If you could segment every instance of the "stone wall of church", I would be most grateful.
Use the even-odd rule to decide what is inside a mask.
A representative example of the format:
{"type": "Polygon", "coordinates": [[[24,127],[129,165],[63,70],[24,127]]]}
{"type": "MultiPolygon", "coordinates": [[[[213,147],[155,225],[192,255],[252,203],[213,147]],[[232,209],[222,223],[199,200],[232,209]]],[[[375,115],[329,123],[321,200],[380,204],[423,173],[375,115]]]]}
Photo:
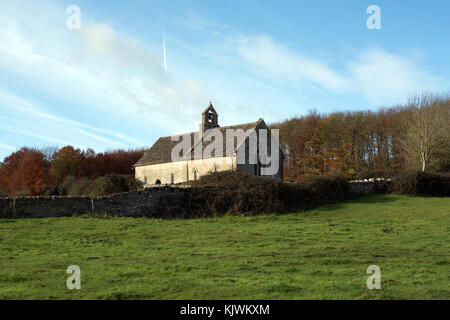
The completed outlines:
{"type": "Polygon", "coordinates": [[[146,185],[152,185],[157,184],[157,180],[161,184],[165,184],[178,183],[187,181],[187,162],[183,161],[179,162],[175,162],[165,163],[143,166],[135,167],[135,178],[141,181],[146,185]]]}
{"type": "Polygon", "coordinates": [[[165,163],[143,166],[135,167],[135,177],[147,185],[154,185],[158,181],[162,184],[166,184],[179,183],[197,179],[215,170],[220,171],[231,170],[233,162],[236,169],[235,160],[228,157],[224,157],[222,158],[215,158],[199,159],[188,161],[184,161],[165,163]]]}
{"type": "Polygon", "coordinates": [[[255,128],[256,136],[256,148],[258,149],[253,149],[253,152],[259,150],[260,142],[260,130],[263,129],[267,130],[265,133],[261,132],[262,137],[267,134],[266,141],[267,145],[266,150],[268,159],[263,160],[259,157],[262,156],[258,154],[258,165],[254,164],[250,164],[250,157],[251,151],[249,139],[248,139],[239,147],[237,153],[239,158],[243,156],[239,156],[239,152],[245,155],[244,163],[238,163],[236,168],[240,171],[250,175],[254,175],[283,180],[283,156],[280,150],[274,150],[278,152],[278,168],[276,161],[272,164],[272,159],[275,155],[272,156],[271,136],[271,132],[263,121],[255,128]],[[273,165],[273,170],[274,174],[270,175],[262,175],[262,167],[269,167],[273,165]],[[266,165],[262,164],[264,163],[270,160],[270,163],[266,165]]]}

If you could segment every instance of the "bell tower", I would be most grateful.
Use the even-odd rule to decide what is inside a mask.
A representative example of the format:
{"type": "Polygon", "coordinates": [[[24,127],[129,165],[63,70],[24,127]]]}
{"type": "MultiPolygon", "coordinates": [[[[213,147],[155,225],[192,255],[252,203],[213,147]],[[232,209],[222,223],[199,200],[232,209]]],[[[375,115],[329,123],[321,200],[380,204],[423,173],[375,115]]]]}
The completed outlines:
{"type": "Polygon", "coordinates": [[[218,116],[211,102],[210,102],[208,106],[202,113],[202,121],[200,127],[200,133],[202,136],[206,130],[214,128],[219,127],[218,122],[218,116]]]}

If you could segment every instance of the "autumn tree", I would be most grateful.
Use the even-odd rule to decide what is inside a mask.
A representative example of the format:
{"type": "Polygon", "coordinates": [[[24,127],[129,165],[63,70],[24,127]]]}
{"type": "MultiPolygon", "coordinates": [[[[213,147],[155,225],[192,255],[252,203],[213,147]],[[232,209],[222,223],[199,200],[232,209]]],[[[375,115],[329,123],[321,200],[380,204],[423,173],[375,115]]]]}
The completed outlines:
{"type": "Polygon", "coordinates": [[[40,151],[36,149],[32,149],[24,147],[4,159],[4,163],[0,168],[0,185],[2,190],[10,196],[23,195],[40,195],[46,188],[48,181],[46,170],[47,165],[44,154],[40,151]]]}
{"type": "Polygon", "coordinates": [[[49,175],[50,179],[53,184],[58,184],[62,183],[67,176],[71,176],[78,177],[81,175],[82,161],[82,153],[80,149],[76,149],[71,146],[66,146],[54,153],[51,161],[49,171],[49,175]]]}
{"type": "Polygon", "coordinates": [[[419,163],[421,144],[426,152],[421,152],[425,163],[425,168],[435,171],[450,171],[450,131],[449,126],[450,98],[422,97],[405,106],[400,105],[389,108],[381,108],[375,111],[337,112],[326,114],[319,114],[313,111],[304,116],[297,117],[278,123],[272,124],[271,128],[280,128],[280,145],[285,155],[285,180],[290,181],[302,180],[309,175],[323,175],[338,174],[354,178],[375,177],[382,176],[389,177],[408,168],[410,159],[416,159],[419,163]],[[416,142],[422,137],[422,143],[416,142]],[[424,148],[425,144],[432,147],[424,148]],[[427,135],[421,134],[427,131],[427,135]]]}

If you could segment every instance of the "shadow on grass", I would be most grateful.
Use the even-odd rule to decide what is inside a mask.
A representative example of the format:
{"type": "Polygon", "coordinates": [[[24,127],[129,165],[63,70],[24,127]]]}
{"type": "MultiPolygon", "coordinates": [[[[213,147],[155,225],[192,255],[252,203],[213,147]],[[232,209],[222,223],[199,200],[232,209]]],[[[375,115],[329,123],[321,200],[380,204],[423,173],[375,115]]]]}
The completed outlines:
{"type": "Polygon", "coordinates": [[[365,203],[381,203],[396,202],[400,200],[400,199],[391,195],[385,194],[369,194],[367,195],[363,195],[359,196],[354,199],[353,199],[348,202],[365,203]]]}
{"type": "Polygon", "coordinates": [[[323,211],[332,211],[344,208],[347,204],[354,203],[364,204],[381,203],[389,203],[399,201],[400,199],[391,196],[386,194],[369,194],[365,195],[360,195],[346,201],[340,202],[338,203],[326,204],[305,210],[305,211],[312,211],[316,210],[323,211]]]}

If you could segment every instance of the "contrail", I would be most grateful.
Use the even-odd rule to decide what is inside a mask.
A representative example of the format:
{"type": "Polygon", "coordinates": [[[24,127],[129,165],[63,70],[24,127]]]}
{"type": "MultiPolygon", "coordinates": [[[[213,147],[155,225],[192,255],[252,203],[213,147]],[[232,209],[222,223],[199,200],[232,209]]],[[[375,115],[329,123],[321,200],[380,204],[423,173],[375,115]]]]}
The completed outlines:
{"type": "Polygon", "coordinates": [[[163,51],[164,67],[165,72],[167,75],[167,65],[166,50],[165,37],[165,33],[163,29],[163,51]]]}
{"type": "Polygon", "coordinates": [[[159,10],[160,19],[161,23],[161,27],[163,44],[163,65],[165,74],[165,78],[167,78],[167,60],[165,35],[164,22],[163,15],[161,10],[159,10]]]}

